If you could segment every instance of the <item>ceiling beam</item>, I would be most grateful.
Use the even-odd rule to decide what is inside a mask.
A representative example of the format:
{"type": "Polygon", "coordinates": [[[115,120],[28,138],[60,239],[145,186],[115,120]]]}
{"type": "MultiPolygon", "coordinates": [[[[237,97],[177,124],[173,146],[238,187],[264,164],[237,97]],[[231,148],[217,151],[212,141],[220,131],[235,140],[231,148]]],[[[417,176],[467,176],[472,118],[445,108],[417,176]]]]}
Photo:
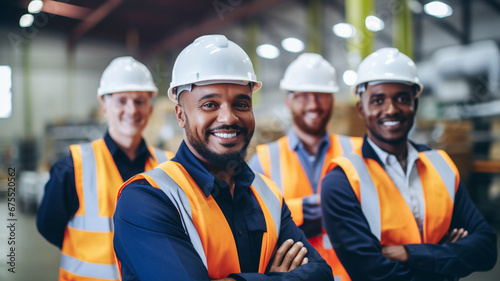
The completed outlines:
{"type": "Polygon", "coordinates": [[[498,13],[500,13],[500,3],[496,2],[498,1],[492,0],[483,0],[483,2],[484,2],[490,6],[492,8],[498,13]]]}
{"type": "Polygon", "coordinates": [[[90,14],[75,28],[73,30],[70,35],[69,42],[69,46],[74,46],[77,40],[103,20],[123,2],[123,0],[109,0],[104,3],[98,8],[90,14]]]}
{"type": "Polygon", "coordinates": [[[60,16],[76,19],[82,20],[86,18],[90,14],[92,10],[91,9],[82,7],[61,2],[57,1],[49,0],[45,0],[43,6],[42,11],[48,13],[60,16]]]}
{"type": "MultiPolygon", "coordinates": [[[[235,22],[248,18],[277,4],[286,1],[284,0],[256,0],[248,4],[241,4],[238,6],[233,7],[222,14],[220,13],[197,24],[169,35],[158,43],[153,45],[146,49],[141,54],[141,56],[146,58],[173,48],[186,45],[192,42],[196,38],[202,35],[211,33],[215,30],[229,25],[235,22]]],[[[227,6],[226,1],[217,0],[213,2],[215,6],[219,2],[227,6]]]]}

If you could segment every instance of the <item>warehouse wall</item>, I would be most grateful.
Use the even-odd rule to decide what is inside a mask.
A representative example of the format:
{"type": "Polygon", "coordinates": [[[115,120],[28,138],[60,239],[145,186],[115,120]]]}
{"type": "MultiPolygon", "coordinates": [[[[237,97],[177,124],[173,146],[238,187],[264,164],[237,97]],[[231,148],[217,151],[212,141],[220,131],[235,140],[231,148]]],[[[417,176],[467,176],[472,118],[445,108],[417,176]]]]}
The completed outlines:
{"type": "Polygon", "coordinates": [[[98,107],[96,92],[102,72],[114,57],[128,54],[123,47],[98,42],[86,41],[79,43],[73,55],[67,51],[65,39],[62,35],[46,32],[41,29],[29,40],[21,31],[16,29],[0,28],[0,38],[10,39],[0,41],[0,65],[7,65],[11,67],[13,83],[12,89],[13,97],[13,103],[12,118],[0,119],[0,128],[2,128],[2,139],[17,139],[32,135],[36,137],[42,137],[46,123],[61,121],[73,120],[80,121],[89,118],[90,113],[98,107]],[[32,131],[27,126],[27,122],[32,122],[32,131]],[[28,95],[32,106],[26,104],[28,95]],[[31,108],[31,113],[26,114],[27,108],[31,108]]]}

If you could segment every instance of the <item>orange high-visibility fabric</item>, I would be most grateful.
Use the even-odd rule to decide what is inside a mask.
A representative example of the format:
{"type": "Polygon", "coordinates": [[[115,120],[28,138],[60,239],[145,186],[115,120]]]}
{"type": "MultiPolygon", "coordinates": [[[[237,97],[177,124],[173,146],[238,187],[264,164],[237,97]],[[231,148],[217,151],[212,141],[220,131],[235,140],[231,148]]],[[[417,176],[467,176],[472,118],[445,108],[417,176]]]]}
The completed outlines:
{"type": "MultiPolygon", "coordinates": [[[[271,161],[279,161],[283,195],[292,215],[294,222],[299,226],[303,224],[302,198],[313,194],[313,189],[305,172],[295,151],[290,149],[288,136],[285,136],[277,140],[280,151],[280,159],[270,159],[269,145],[265,144],[257,146],[256,151],[260,163],[264,173],[267,177],[271,178],[271,161]]],[[[335,134],[329,135],[330,145],[327,150],[322,168],[320,179],[324,177],[328,170],[327,170],[330,160],[344,153],[340,144],[339,136],[335,134]]],[[[351,142],[352,147],[361,146],[362,138],[352,137],[351,142]]],[[[317,182],[319,186],[321,181],[317,182]]]]}
{"type": "MultiPolygon", "coordinates": [[[[380,209],[381,239],[380,243],[385,246],[410,244],[429,243],[437,244],[448,231],[451,221],[454,205],[447,188],[433,164],[424,152],[420,152],[417,166],[422,186],[425,203],[425,211],[423,235],[423,240],[412,212],[397,188],[383,168],[375,159],[363,158],[378,194],[380,209]]],[[[352,163],[346,157],[338,157],[332,163],[330,169],[340,166],[343,170],[361,205],[361,184],[359,175],[352,163]]],[[[457,168],[447,154],[442,151],[438,151],[453,171],[455,179],[455,192],[458,190],[459,176],[457,168]]],[[[361,155],[360,151],[356,153],[361,155]]]]}
{"type": "MultiPolygon", "coordinates": [[[[230,273],[240,273],[239,259],[235,241],[231,230],[224,215],[220,209],[214,198],[210,194],[207,198],[189,174],[179,163],[171,161],[167,161],[157,167],[166,173],[179,185],[186,195],[189,201],[192,217],[194,224],[202,243],[207,262],[207,268],[210,279],[219,279],[227,277],[230,273]]],[[[253,186],[250,186],[264,214],[267,230],[263,236],[260,260],[259,265],[259,273],[264,273],[271,258],[277,242],[278,236],[275,223],[268,208],[263,200],[253,186]]],[[[124,183],[118,194],[118,198],[128,183],[138,179],[145,179],[155,188],[161,189],[155,181],[147,174],[139,174],[124,183]]],[[[282,201],[281,194],[275,184],[263,177],[266,183],[271,189],[277,198],[282,201]]]]}
{"type": "MultiPolygon", "coordinates": [[[[95,264],[108,265],[115,265],[116,261],[113,248],[113,236],[114,232],[111,230],[103,232],[90,231],[83,229],[78,229],[68,226],[66,228],[61,253],[82,262],[95,264]]],[[[116,194],[123,181],[115,162],[105,143],[104,139],[99,139],[91,143],[94,152],[97,184],[98,212],[99,217],[112,219],[114,213],[116,202],[116,194]]],[[[75,184],[79,202],[79,208],[74,216],[86,216],[83,177],[82,153],[80,145],[71,145],[70,148],[73,160],[75,177],[75,184]]],[[[87,277],[85,272],[70,272],[60,267],[60,275],[59,280],[88,280],[110,280],[87,277]]],[[[148,157],[145,167],[145,171],[149,170],[155,167],[158,163],[156,158],[148,157]]],[[[167,157],[174,155],[170,152],[165,152],[167,157]]],[[[153,147],[147,148],[155,155],[153,147]]]]}
{"type": "MultiPolygon", "coordinates": [[[[277,140],[280,153],[280,159],[271,159],[268,144],[260,145],[256,147],[256,152],[260,163],[264,173],[267,177],[271,177],[271,161],[279,161],[283,196],[291,212],[292,217],[295,223],[299,226],[303,224],[303,212],[302,203],[303,197],[309,196],[314,193],[309,180],[301,164],[296,151],[290,150],[289,137],[285,136],[277,140]]],[[[324,249],[323,235],[307,239],[333,269],[334,275],[342,278],[341,281],[350,280],[344,268],[339,262],[333,249],[324,249]]],[[[335,134],[329,135],[330,145],[326,152],[317,191],[320,189],[321,181],[329,170],[328,167],[332,159],[350,151],[344,151],[340,143],[339,135],[335,134]]],[[[358,137],[351,137],[350,140],[353,150],[361,146],[362,142],[362,138],[358,137]]]]}

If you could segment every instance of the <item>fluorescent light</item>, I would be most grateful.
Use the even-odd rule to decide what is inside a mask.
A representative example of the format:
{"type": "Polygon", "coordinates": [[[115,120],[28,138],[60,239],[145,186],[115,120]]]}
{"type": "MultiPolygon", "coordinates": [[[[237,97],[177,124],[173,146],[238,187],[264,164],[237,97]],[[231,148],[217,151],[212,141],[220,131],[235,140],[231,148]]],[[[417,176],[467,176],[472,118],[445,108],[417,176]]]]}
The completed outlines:
{"type": "Polygon", "coordinates": [[[351,70],[348,70],[344,72],[343,76],[343,80],[346,85],[351,86],[355,84],[357,78],[357,74],[355,71],[351,70]]]}
{"type": "Polygon", "coordinates": [[[296,53],[300,52],[304,50],[304,43],[300,40],[296,38],[290,37],[283,40],[282,40],[281,44],[283,48],[287,51],[294,53],[296,53]]]}
{"type": "Polygon", "coordinates": [[[33,14],[34,13],[39,13],[42,9],[43,5],[43,1],[39,0],[33,0],[29,3],[28,7],[28,11],[33,14]]]}
{"type": "Polygon", "coordinates": [[[33,24],[34,20],[34,16],[31,14],[25,14],[20,18],[19,25],[22,27],[29,27],[33,24]]]}
{"type": "Polygon", "coordinates": [[[425,13],[438,18],[442,18],[446,17],[451,16],[453,12],[451,7],[448,5],[442,2],[438,1],[434,1],[424,5],[424,9],[425,13]]]}
{"type": "Polygon", "coordinates": [[[10,66],[0,66],[0,118],[7,118],[11,116],[12,110],[12,94],[11,90],[12,84],[12,72],[10,66]]]}
{"type": "Polygon", "coordinates": [[[333,26],[333,33],[337,36],[343,38],[349,38],[354,37],[355,33],[356,35],[356,30],[354,26],[350,24],[346,23],[339,23],[333,26]]]}
{"type": "Polygon", "coordinates": [[[263,44],[259,46],[258,46],[256,52],[257,50],[257,53],[260,57],[268,59],[274,59],[278,57],[280,53],[279,49],[273,45],[269,44],[263,44]]]}
{"type": "Polygon", "coordinates": [[[367,16],[365,20],[365,24],[368,30],[375,32],[377,32],[383,30],[385,26],[384,22],[379,18],[375,16],[371,15],[369,16],[367,16]]]}

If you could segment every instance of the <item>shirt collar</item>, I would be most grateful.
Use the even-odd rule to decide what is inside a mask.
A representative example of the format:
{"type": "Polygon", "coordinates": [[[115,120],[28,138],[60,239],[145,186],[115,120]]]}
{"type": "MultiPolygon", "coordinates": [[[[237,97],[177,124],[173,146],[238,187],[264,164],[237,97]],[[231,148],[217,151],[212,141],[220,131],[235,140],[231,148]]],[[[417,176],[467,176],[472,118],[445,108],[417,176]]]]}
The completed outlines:
{"type": "MultiPolygon", "coordinates": [[[[390,154],[383,150],[367,137],[366,138],[367,142],[368,142],[381,161],[384,165],[388,165],[389,164],[388,159],[391,154],[390,154]]],[[[419,158],[419,153],[411,143],[407,141],[407,146],[408,152],[407,159],[407,163],[411,165],[415,161],[419,158]]]]}
{"type": "MultiPolygon", "coordinates": [[[[300,148],[303,148],[303,145],[301,141],[293,129],[293,128],[288,131],[287,135],[289,142],[289,149],[292,150],[296,151],[300,148]]],[[[328,148],[330,144],[330,139],[327,133],[325,132],[323,137],[321,141],[321,146],[326,145],[328,148]]]]}
{"type": "MultiPolygon", "coordinates": [[[[115,157],[118,155],[126,155],[125,153],[112,138],[109,133],[109,131],[106,131],[104,138],[105,143],[112,156],[115,157]]],[[[139,144],[138,151],[136,158],[136,160],[139,156],[144,155],[149,156],[147,157],[152,157],[152,156],[143,138],[141,138],[141,143],[139,144]]]]}
{"type": "MultiPolygon", "coordinates": [[[[202,164],[200,160],[192,153],[183,140],[175,156],[172,160],[181,164],[205,195],[208,197],[211,193],[214,187],[215,180],[215,176],[210,173],[202,164]]],[[[240,187],[247,188],[253,183],[255,177],[254,173],[247,164],[243,162],[240,168],[235,176],[235,187],[242,188],[240,187]]]]}

